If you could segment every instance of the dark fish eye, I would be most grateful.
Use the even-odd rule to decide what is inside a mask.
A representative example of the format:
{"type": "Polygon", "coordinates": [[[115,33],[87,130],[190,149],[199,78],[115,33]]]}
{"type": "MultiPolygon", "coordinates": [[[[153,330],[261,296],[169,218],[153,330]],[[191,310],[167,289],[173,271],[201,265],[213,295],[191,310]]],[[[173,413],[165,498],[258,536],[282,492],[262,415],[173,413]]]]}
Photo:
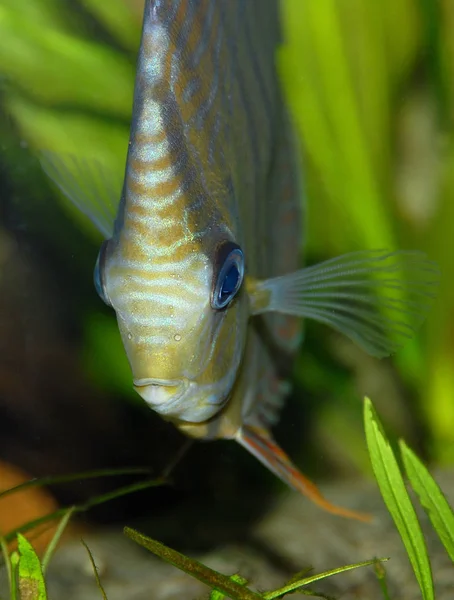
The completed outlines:
{"type": "Polygon", "coordinates": [[[106,255],[107,241],[104,241],[99,251],[94,270],[93,279],[95,288],[98,294],[105,304],[110,306],[111,304],[106,292],[104,273],[105,255],[106,255]]]}
{"type": "Polygon", "coordinates": [[[232,242],[225,242],[218,250],[216,263],[218,267],[212,295],[212,307],[219,310],[225,308],[234,298],[241,286],[244,275],[244,256],[242,251],[237,245],[232,242]]]}

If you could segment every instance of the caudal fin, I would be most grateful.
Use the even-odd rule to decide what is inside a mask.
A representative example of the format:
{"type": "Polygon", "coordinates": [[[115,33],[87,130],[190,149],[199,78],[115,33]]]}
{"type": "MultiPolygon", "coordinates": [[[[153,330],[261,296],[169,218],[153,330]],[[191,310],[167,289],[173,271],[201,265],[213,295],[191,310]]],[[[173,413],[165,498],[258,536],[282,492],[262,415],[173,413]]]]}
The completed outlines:
{"type": "Polygon", "coordinates": [[[236,440],[285,483],[308,498],[327,512],[348,518],[366,522],[371,521],[372,516],[368,514],[354,511],[337,506],[325,499],[314,483],[313,483],[302,474],[278,445],[267,431],[255,427],[247,426],[243,426],[236,440]]]}

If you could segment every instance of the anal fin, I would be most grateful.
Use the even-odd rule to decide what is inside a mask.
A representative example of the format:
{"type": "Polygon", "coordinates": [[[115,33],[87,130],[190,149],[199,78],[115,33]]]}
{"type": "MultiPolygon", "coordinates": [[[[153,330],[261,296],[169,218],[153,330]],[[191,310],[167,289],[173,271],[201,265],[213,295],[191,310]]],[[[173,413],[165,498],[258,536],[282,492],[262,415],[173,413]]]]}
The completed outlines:
{"type": "Polygon", "coordinates": [[[304,495],[327,512],[348,518],[366,522],[371,521],[372,516],[368,514],[354,511],[337,506],[325,499],[314,483],[313,483],[303,475],[265,429],[248,426],[243,426],[235,439],[272,472],[290,487],[304,495]]]}

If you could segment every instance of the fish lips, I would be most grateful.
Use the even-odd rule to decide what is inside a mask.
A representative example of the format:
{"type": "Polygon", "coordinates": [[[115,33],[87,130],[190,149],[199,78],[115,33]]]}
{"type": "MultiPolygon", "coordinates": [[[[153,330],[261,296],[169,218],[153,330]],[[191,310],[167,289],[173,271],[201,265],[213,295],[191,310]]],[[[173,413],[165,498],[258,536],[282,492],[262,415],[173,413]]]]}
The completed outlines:
{"type": "Polygon", "coordinates": [[[151,406],[161,412],[163,408],[165,412],[169,412],[172,408],[182,397],[187,391],[190,385],[190,381],[186,379],[176,380],[169,380],[153,378],[138,379],[133,381],[135,391],[151,406]]]}
{"type": "Polygon", "coordinates": [[[165,418],[181,420],[187,422],[199,423],[208,420],[221,409],[227,399],[214,397],[202,399],[197,392],[197,383],[186,378],[175,380],[169,380],[154,378],[134,379],[134,389],[146,402],[151,408],[165,418]]]}

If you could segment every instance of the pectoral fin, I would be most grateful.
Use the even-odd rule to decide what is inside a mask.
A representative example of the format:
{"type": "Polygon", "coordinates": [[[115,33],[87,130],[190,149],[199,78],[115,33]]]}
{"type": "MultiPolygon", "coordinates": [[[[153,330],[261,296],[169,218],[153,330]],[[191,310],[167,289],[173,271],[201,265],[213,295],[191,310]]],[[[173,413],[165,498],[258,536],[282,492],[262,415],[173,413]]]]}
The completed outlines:
{"type": "Polygon", "coordinates": [[[301,473],[267,431],[255,427],[243,426],[240,431],[236,440],[285,483],[292,488],[304,495],[327,512],[348,518],[366,522],[371,520],[371,515],[336,506],[323,497],[321,493],[315,485],[301,473]]]}
{"type": "Polygon", "coordinates": [[[68,154],[58,154],[48,151],[42,151],[39,156],[41,165],[47,175],[63,193],[81,212],[87,216],[106,239],[112,237],[117,210],[120,200],[122,185],[122,174],[110,172],[103,164],[95,160],[90,161],[68,154]]]}
{"type": "Polygon", "coordinates": [[[374,250],[349,253],[286,275],[262,281],[248,281],[247,286],[253,314],[275,312],[313,319],[328,325],[349,337],[370,354],[380,358],[393,353],[413,336],[424,320],[433,302],[439,278],[438,266],[427,258],[424,253],[416,251],[399,251],[374,250]]]}

